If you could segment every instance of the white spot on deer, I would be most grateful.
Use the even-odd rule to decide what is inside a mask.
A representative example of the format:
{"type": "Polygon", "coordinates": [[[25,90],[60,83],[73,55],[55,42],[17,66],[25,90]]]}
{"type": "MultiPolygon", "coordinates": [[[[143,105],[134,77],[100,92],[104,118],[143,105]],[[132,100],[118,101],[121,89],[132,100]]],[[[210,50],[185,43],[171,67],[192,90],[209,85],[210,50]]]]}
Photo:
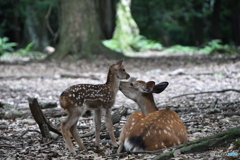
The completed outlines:
{"type": "Polygon", "coordinates": [[[162,141],[161,146],[165,146],[164,141],[163,143],[162,141]]]}
{"type": "Polygon", "coordinates": [[[170,131],[172,130],[167,126],[166,128],[170,131]]]}
{"type": "Polygon", "coordinates": [[[148,130],[147,136],[150,136],[151,134],[148,130]]]}
{"type": "Polygon", "coordinates": [[[163,129],[164,133],[168,133],[164,128],[164,131],[163,129]]]}
{"type": "Polygon", "coordinates": [[[177,142],[178,142],[178,145],[182,144],[181,143],[179,139],[177,142]]]}
{"type": "Polygon", "coordinates": [[[155,148],[158,148],[158,144],[155,144],[155,148]]]}

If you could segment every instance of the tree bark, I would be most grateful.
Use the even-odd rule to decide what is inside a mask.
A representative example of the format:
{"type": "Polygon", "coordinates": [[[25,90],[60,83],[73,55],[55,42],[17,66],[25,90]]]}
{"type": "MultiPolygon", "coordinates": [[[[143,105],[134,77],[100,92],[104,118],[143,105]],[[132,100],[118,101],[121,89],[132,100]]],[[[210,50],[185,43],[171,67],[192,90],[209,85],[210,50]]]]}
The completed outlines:
{"type": "Polygon", "coordinates": [[[36,49],[42,51],[45,49],[43,48],[49,45],[48,38],[47,29],[45,23],[44,13],[40,14],[37,13],[41,11],[36,12],[37,9],[36,6],[29,4],[27,4],[25,9],[26,13],[25,32],[25,37],[27,37],[27,39],[23,42],[25,43],[34,42],[34,49],[36,49]]]}
{"type": "Polygon", "coordinates": [[[101,43],[101,31],[99,23],[99,18],[97,15],[97,6],[98,0],[93,1],[85,0],[61,0],[60,5],[61,9],[60,30],[60,40],[58,45],[56,51],[50,58],[63,59],[67,58],[74,59],[78,59],[82,58],[93,59],[93,55],[102,55],[106,56],[110,58],[122,58],[122,55],[107,48],[101,43]]]}
{"type": "Polygon", "coordinates": [[[99,6],[97,8],[99,9],[97,13],[98,13],[99,17],[101,32],[101,39],[110,39],[112,38],[115,27],[116,11],[116,5],[118,0],[97,0],[97,2],[99,6]]]}

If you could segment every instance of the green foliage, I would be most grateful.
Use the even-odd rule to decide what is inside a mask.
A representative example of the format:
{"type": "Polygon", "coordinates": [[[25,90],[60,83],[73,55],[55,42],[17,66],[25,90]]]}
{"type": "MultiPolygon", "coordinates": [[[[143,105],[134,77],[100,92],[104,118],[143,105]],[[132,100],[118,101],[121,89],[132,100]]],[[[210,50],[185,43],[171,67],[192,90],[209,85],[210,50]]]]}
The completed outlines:
{"type": "MultiPolygon", "coordinates": [[[[129,38],[128,36],[129,47],[130,46],[132,50],[138,52],[138,51],[151,50],[162,50],[163,48],[161,44],[155,41],[147,39],[146,37],[140,35],[133,38],[129,38]]],[[[116,40],[114,39],[110,39],[112,40],[105,40],[101,42],[107,47],[118,52],[124,52],[121,49],[120,43],[116,40]]]]}
{"type": "Polygon", "coordinates": [[[239,147],[240,147],[240,139],[236,141],[236,145],[239,147]]]}
{"type": "Polygon", "coordinates": [[[9,38],[7,37],[2,37],[4,38],[0,38],[0,56],[6,52],[8,51],[12,51],[10,52],[14,51],[13,47],[17,46],[17,43],[12,42],[8,42],[9,40],[9,38]]]}
{"type": "Polygon", "coordinates": [[[197,52],[197,47],[185,46],[179,45],[175,45],[173,46],[172,46],[166,49],[165,52],[168,53],[176,52],[189,53],[197,52]]]}
{"type": "MultiPolygon", "coordinates": [[[[133,17],[138,25],[141,35],[143,35],[149,39],[153,39],[158,41],[165,46],[172,46],[178,44],[186,46],[198,46],[202,44],[207,41],[218,38],[222,39],[223,44],[230,44],[234,41],[232,36],[237,28],[233,29],[235,24],[232,18],[240,14],[239,13],[240,1],[236,0],[228,1],[227,0],[221,1],[220,6],[219,14],[219,18],[214,18],[216,9],[215,5],[219,0],[208,0],[204,1],[200,0],[183,0],[179,1],[171,0],[165,1],[153,0],[149,1],[141,0],[132,0],[131,10],[133,17]],[[219,28],[214,28],[214,24],[219,23],[219,28]],[[214,35],[218,31],[218,36],[214,35]]],[[[240,32],[235,32],[238,34],[240,32]]]]}
{"type": "Polygon", "coordinates": [[[212,40],[208,42],[207,42],[205,46],[201,48],[190,46],[175,45],[170,47],[165,50],[166,53],[176,52],[189,53],[195,53],[212,54],[228,54],[235,53],[240,51],[237,47],[228,45],[225,45],[221,44],[221,40],[217,39],[213,40],[212,40]]]}
{"type": "Polygon", "coordinates": [[[118,41],[114,39],[109,39],[111,40],[103,40],[102,43],[107,47],[112,50],[119,52],[121,52],[121,50],[120,45],[118,41]]]}
{"type": "Polygon", "coordinates": [[[141,35],[138,35],[140,36],[136,36],[132,41],[131,44],[130,44],[132,48],[136,51],[141,51],[148,50],[152,49],[150,50],[159,50],[163,49],[162,45],[159,43],[153,40],[150,40],[145,37],[141,35]]]}
{"type": "Polygon", "coordinates": [[[228,54],[233,53],[237,51],[236,47],[235,47],[228,45],[222,45],[221,42],[223,42],[219,39],[214,39],[216,40],[213,40],[207,43],[207,45],[203,48],[199,50],[202,53],[216,54],[214,53],[228,54]]]}
{"type": "Polygon", "coordinates": [[[28,44],[25,48],[21,48],[16,51],[17,54],[28,55],[30,51],[34,45],[34,42],[32,42],[28,44]]]}

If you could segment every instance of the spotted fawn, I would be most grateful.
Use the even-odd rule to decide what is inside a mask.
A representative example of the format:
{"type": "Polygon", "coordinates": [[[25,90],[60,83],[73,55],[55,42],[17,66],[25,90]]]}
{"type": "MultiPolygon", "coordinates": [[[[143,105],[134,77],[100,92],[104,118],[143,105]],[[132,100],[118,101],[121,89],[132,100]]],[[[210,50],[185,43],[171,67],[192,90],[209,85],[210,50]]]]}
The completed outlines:
{"type": "Polygon", "coordinates": [[[84,146],[80,137],[77,131],[77,125],[79,117],[83,115],[86,110],[93,110],[95,129],[95,145],[98,147],[100,143],[101,114],[101,111],[105,113],[104,115],[106,126],[109,132],[110,137],[113,145],[117,147],[115,136],[113,130],[113,126],[111,118],[111,108],[115,102],[116,93],[118,92],[121,79],[128,79],[130,76],[125,70],[122,64],[123,60],[118,61],[120,62],[115,63],[110,66],[108,71],[107,80],[105,84],[100,84],[96,85],[90,84],[79,84],[71,86],[61,93],[60,98],[60,104],[62,108],[68,110],[68,115],[66,119],[61,123],[61,131],[66,145],[70,152],[75,153],[73,145],[71,141],[70,134],[74,138],[77,143],[82,150],[86,150],[85,146],[84,146]]]}

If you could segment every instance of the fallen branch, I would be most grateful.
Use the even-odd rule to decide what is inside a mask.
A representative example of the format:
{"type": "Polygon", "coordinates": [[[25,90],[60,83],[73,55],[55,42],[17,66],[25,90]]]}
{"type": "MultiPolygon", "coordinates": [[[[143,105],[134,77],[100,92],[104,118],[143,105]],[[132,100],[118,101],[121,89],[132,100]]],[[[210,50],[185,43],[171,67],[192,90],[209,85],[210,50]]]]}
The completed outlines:
{"type": "Polygon", "coordinates": [[[55,128],[53,126],[45,117],[42,112],[41,107],[40,107],[36,98],[28,98],[29,104],[30,109],[33,116],[39,127],[43,137],[50,138],[51,138],[50,135],[49,130],[59,135],[61,135],[61,132],[55,128]]]}
{"type": "Polygon", "coordinates": [[[26,133],[27,135],[27,132],[36,132],[40,134],[42,133],[37,130],[32,130],[28,129],[24,131],[23,131],[21,135],[16,138],[18,139],[22,138],[26,133]]]}
{"type": "Polygon", "coordinates": [[[169,98],[172,99],[177,98],[190,95],[206,94],[211,93],[222,93],[230,91],[232,91],[240,93],[240,90],[234,89],[223,89],[225,90],[213,91],[208,91],[202,92],[192,93],[184,94],[172,97],[173,98],[169,98]]]}
{"type": "MultiPolygon", "coordinates": [[[[240,138],[240,127],[237,127],[230,129],[216,134],[211,136],[205,137],[195,141],[189,142],[185,144],[178,146],[175,151],[179,149],[181,154],[194,153],[198,152],[198,153],[213,149],[217,147],[221,147],[225,146],[230,143],[234,142],[236,139],[240,138]]],[[[173,157],[174,157],[174,151],[170,152],[168,152],[164,154],[154,157],[154,160],[162,160],[169,159],[173,157]]]]}

